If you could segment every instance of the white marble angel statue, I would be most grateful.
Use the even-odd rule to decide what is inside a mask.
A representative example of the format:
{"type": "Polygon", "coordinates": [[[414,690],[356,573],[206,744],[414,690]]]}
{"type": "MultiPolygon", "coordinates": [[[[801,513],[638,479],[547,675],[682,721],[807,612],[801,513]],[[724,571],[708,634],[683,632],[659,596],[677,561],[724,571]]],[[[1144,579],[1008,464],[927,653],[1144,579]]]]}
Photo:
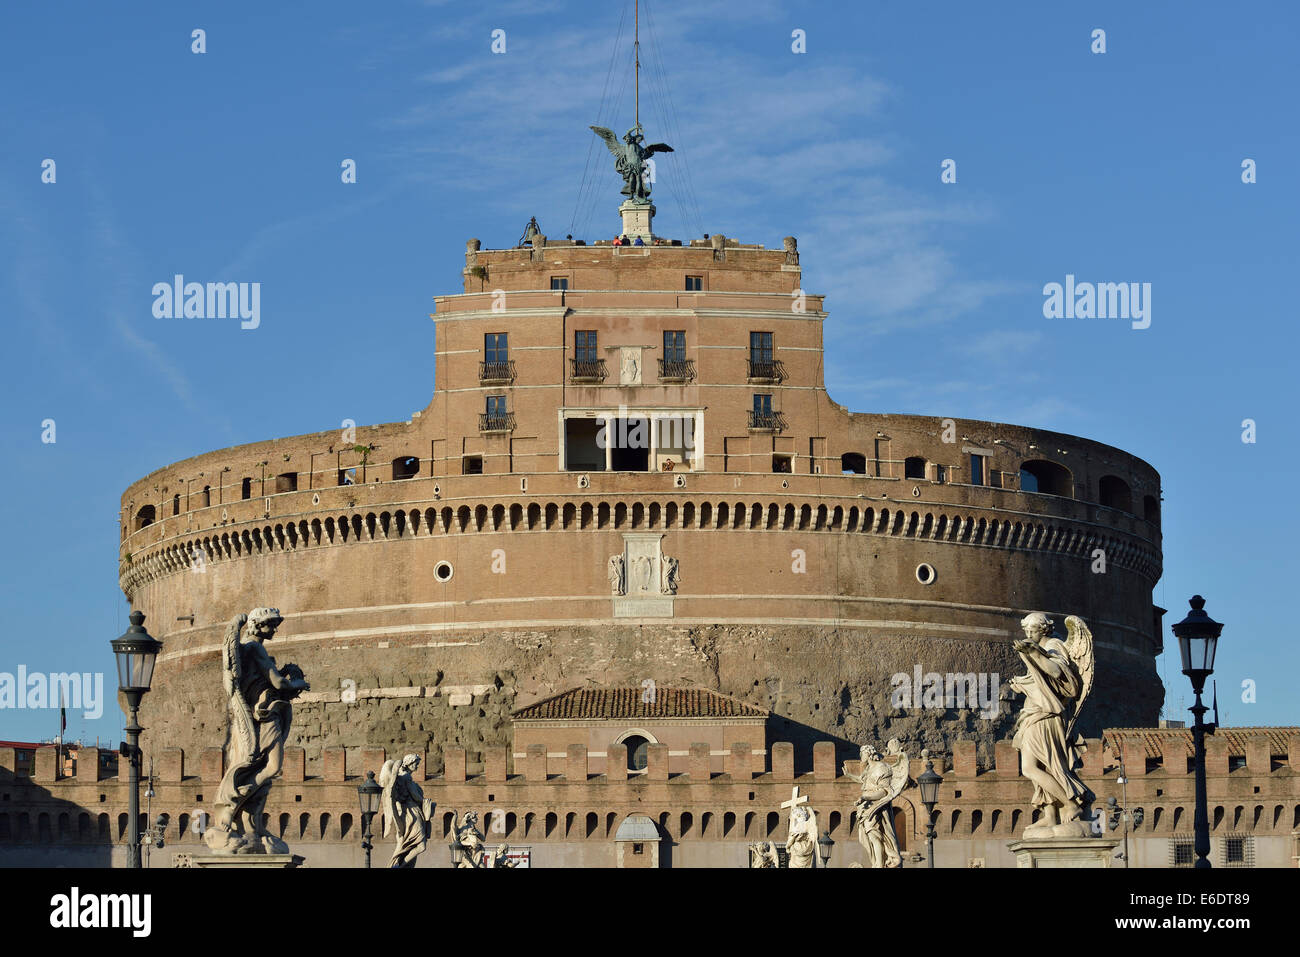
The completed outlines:
{"type": "Polygon", "coordinates": [[[381,797],[381,813],[383,817],[383,836],[386,840],[394,830],[397,835],[397,842],[390,863],[390,868],[414,868],[416,857],[425,850],[431,830],[434,802],[426,798],[412,775],[421,763],[418,755],[409,753],[400,762],[390,759],[385,762],[380,772],[379,783],[383,789],[381,797]]]}
{"type": "Polygon", "coordinates": [[[284,619],[276,608],[260,607],[230,620],[222,648],[222,675],[231,723],[227,770],[219,786],[213,823],[203,833],[207,846],[218,854],[288,854],[286,843],[266,830],[264,810],[272,783],[283,767],[284,750],[292,720],[292,701],[310,688],[299,666],[291,663],[279,668],[264,646],[284,619]],[[240,640],[245,624],[249,625],[247,640],[240,640]]]}
{"type": "Polygon", "coordinates": [[[478,817],[476,811],[468,810],[459,818],[453,810],[453,829],[457,842],[463,850],[457,867],[463,869],[484,868],[485,837],[478,827],[478,817]]]}
{"type": "Polygon", "coordinates": [[[889,740],[885,753],[896,759],[892,765],[870,744],[862,746],[860,768],[858,774],[845,774],[861,784],[861,794],[854,806],[856,813],[856,829],[860,843],[866,851],[870,868],[901,868],[902,864],[899,843],[894,825],[892,801],[902,793],[909,781],[909,757],[903,752],[899,739],[889,740]]]}
{"type": "Polygon", "coordinates": [[[1077,718],[1092,688],[1094,673],[1093,637],[1083,620],[1076,616],[1066,617],[1067,641],[1053,637],[1051,618],[1039,611],[1026,616],[1020,623],[1026,636],[1012,643],[1027,668],[1027,674],[1011,679],[1010,688],[1027,696],[1016,721],[1013,743],[1020,752],[1022,773],[1034,783],[1033,804],[1040,816],[1024,830],[1024,838],[1061,837],[1088,837],[1092,833],[1088,818],[1093,794],[1075,772],[1084,746],[1076,734],[1077,718]]]}
{"type": "Polygon", "coordinates": [[[749,845],[750,859],[750,867],[755,869],[780,868],[780,860],[778,851],[775,843],[771,841],[765,842],[754,842],[749,845]]]}
{"type": "Polygon", "coordinates": [[[810,808],[800,805],[791,809],[786,848],[788,859],[787,868],[811,869],[816,855],[818,835],[816,812],[810,808]]]}

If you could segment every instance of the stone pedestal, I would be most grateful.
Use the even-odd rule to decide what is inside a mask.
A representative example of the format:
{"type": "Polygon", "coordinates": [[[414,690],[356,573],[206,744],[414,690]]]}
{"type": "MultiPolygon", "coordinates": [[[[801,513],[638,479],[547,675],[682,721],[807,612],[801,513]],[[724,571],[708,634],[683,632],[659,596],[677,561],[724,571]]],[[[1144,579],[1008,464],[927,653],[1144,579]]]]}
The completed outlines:
{"type": "Polygon", "coordinates": [[[1018,868],[1108,868],[1112,866],[1115,849],[1120,842],[1120,838],[1088,837],[1069,838],[1057,837],[1053,838],[1023,839],[1008,843],[1009,850],[1015,855],[1018,868]]]}
{"type": "Polygon", "coordinates": [[[302,866],[305,860],[302,856],[290,854],[242,854],[221,855],[177,854],[173,866],[179,868],[218,868],[222,869],[239,868],[292,868],[302,866]]]}
{"type": "Polygon", "coordinates": [[[622,235],[633,241],[639,236],[647,246],[653,242],[652,221],[657,208],[652,204],[638,204],[629,200],[620,205],[619,210],[623,224],[622,235]]]}

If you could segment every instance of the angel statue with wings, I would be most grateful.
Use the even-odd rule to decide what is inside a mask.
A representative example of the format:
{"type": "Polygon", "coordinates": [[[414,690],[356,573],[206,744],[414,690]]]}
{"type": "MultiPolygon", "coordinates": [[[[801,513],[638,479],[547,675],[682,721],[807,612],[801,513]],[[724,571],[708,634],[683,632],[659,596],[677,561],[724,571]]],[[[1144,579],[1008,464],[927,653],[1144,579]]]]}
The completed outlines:
{"type": "Polygon", "coordinates": [[[787,867],[791,869],[811,869],[816,855],[818,836],[816,812],[809,807],[800,805],[791,808],[786,845],[788,860],[787,867]]]}
{"type": "Polygon", "coordinates": [[[204,833],[205,841],[214,852],[226,854],[286,854],[289,846],[264,828],[264,809],[273,779],[282,769],[284,748],[292,720],[292,701],[310,688],[299,666],[290,663],[280,669],[263,644],[271,639],[283,619],[277,608],[260,607],[230,620],[222,649],[223,679],[231,719],[229,767],[219,786],[213,824],[204,833]],[[248,639],[241,642],[240,635],[247,623],[248,639]]]}
{"type": "Polygon", "coordinates": [[[650,203],[651,180],[646,177],[647,158],[658,152],[673,152],[672,148],[661,142],[645,146],[642,128],[639,124],[626,132],[621,143],[612,129],[596,126],[590,127],[604,142],[616,161],[616,170],[624,180],[625,185],[621,191],[632,203],[644,205],[650,203]]]}
{"type": "Polygon", "coordinates": [[[467,810],[461,818],[453,809],[453,831],[456,841],[462,850],[459,862],[456,866],[463,869],[481,868],[485,866],[484,854],[485,850],[485,837],[478,827],[478,817],[475,811],[467,810]]]}
{"type": "Polygon", "coordinates": [[[379,780],[382,790],[380,807],[383,818],[383,835],[386,840],[393,829],[397,834],[397,843],[390,862],[390,868],[414,868],[416,858],[426,848],[431,829],[434,801],[424,798],[422,790],[412,777],[420,762],[419,756],[409,752],[400,762],[391,759],[386,761],[380,771],[379,780]]]}
{"type": "Polygon", "coordinates": [[[1020,752],[1022,773],[1034,783],[1032,803],[1041,813],[1024,831],[1024,838],[1091,836],[1090,805],[1094,796],[1075,772],[1084,746],[1076,733],[1077,718],[1092,688],[1094,673],[1093,637],[1083,620],[1076,616],[1066,617],[1067,640],[1054,637],[1051,619],[1041,611],[1027,615],[1021,622],[1025,636],[1012,644],[1027,668],[1027,674],[1011,679],[1010,688],[1027,696],[1016,722],[1013,743],[1020,752]]]}
{"type": "Polygon", "coordinates": [[[853,774],[845,770],[846,775],[861,784],[861,795],[855,804],[857,833],[872,868],[901,868],[902,864],[899,843],[894,825],[892,803],[907,786],[909,779],[909,757],[903,752],[899,739],[890,739],[886,747],[886,755],[895,759],[892,764],[870,744],[862,746],[859,773],[853,774]]]}

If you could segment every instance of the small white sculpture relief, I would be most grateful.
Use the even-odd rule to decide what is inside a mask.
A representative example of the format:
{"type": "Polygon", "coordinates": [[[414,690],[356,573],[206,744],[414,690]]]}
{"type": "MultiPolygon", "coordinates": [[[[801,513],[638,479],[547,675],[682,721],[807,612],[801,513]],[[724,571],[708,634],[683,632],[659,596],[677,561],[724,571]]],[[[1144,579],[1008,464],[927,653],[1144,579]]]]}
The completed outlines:
{"type": "Polygon", "coordinates": [[[626,578],[624,557],[620,555],[614,555],[609,558],[607,574],[612,594],[618,596],[626,594],[626,578]]]}
{"type": "Polygon", "coordinates": [[[667,595],[676,595],[680,581],[679,572],[679,561],[676,557],[664,556],[661,565],[661,593],[667,595]]]}

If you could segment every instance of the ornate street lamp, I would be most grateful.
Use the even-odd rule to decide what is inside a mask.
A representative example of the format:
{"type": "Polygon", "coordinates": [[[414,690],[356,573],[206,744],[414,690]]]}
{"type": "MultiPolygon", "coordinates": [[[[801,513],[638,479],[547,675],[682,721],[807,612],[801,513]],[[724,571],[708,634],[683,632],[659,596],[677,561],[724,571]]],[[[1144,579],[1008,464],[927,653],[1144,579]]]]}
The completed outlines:
{"type": "Polygon", "coordinates": [[[465,846],[457,841],[449,845],[452,868],[460,868],[466,850],[465,846]]]}
{"type": "Polygon", "coordinates": [[[922,757],[925,761],[925,770],[918,776],[917,781],[922,803],[927,808],[927,844],[928,868],[934,868],[934,840],[935,836],[934,821],[934,808],[938,801],[938,790],[943,778],[934,771],[933,762],[929,759],[929,750],[922,750],[922,757]]]}
{"type": "Polygon", "coordinates": [[[362,846],[365,852],[365,866],[368,870],[371,866],[372,835],[371,828],[372,821],[378,810],[382,787],[376,782],[373,771],[367,771],[364,781],[357,788],[361,817],[362,846]]]}
{"type": "Polygon", "coordinates": [[[129,740],[121,746],[121,754],[129,763],[128,788],[128,813],[127,868],[141,869],[139,813],[139,788],[142,753],[139,747],[139,734],[144,730],[138,723],[138,712],[142,698],[150,689],[155,662],[163,644],[150,636],[143,626],[145,615],[137,610],[129,614],[130,626],[124,634],[111,642],[116,659],[119,682],[119,691],[125,700],[128,712],[126,731],[129,740]]]}
{"type": "Polygon", "coordinates": [[[1204,611],[1205,599],[1198,595],[1190,599],[1191,610],[1183,621],[1171,626],[1179,642],[1183,673],[1191,679],[1196,703],[1190,708],[1195,718],[1193,726],[1195,775],[1195,801],[1194,832],[1195,868],[1210,868],[1209,854],[1210,846],[1205,766],[1205,735],[1214,733],[1218,723],[1205,723],[1202,718],[1207,710],[1201,698],[1206,678],[1213,673],[1218,640],[1224,624],[1213,621],[1204,611]]]}
{"type": "Polygon", "coordinates": [[[827,867],[832,851],[835,842],[829,837],[829,832],[824,830],[817,841],[820,860],[823,868],[827,867]]]}

